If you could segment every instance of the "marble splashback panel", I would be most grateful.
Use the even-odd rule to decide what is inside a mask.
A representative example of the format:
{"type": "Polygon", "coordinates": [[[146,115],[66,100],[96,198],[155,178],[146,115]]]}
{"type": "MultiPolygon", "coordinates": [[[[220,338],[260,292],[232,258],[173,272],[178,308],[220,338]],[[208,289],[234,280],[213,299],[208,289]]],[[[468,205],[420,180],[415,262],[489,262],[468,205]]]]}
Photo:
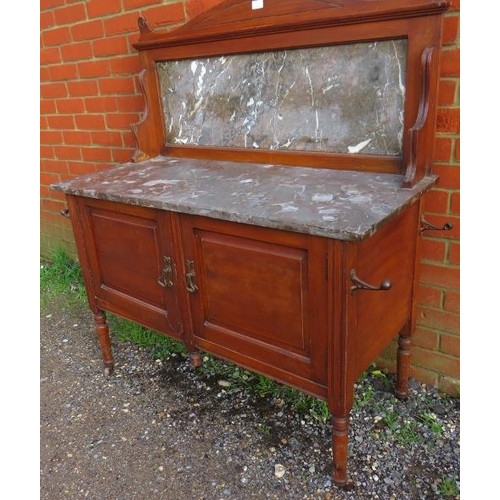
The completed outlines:
{"type": "Polygon", "coordinates": [[[168,144],[331,152],[388,155],[400,155],[402,150],[403,116],[405,89],[406,39],[322,47],[161,62],[157,64],[168,144]]]}

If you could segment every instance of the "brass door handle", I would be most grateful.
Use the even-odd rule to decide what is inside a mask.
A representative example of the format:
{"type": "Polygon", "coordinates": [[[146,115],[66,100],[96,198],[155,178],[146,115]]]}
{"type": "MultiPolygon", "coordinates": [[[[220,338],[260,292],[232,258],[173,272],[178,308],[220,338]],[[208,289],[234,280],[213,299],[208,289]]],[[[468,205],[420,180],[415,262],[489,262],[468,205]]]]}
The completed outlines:
{"type": "Polygon", "coordinates": [[[163,287],[173,287],[174,283],[173,282],[173,272],[172,261],[171,257],[165,256],[163,258],[163,263],[164,265],[161,273],[157,280],[158,284],[163,287]]]}
{"type": "Polygon", "coordinates": [[[354,284],[351,287],[350,292],[352,296],[358,289],[374,291],[386,291],[392,289],[392,281],[388,279],[383,280],[378,286],[371,285],[363,281],[357,277],[354,268],[351,272],[351,280],[354,284]]]}
{"type": "Polygon", "coordinates": [[[185,276],[186,280],[186,287],[187,291],[191,293],[195,293],[198,289],[198,286],[196,285],[194,279],[195,281],[196,273],[194,267],[194,261],[190,260],[189,259],[186,263],[186,267],[187,271],[185,276]]]}

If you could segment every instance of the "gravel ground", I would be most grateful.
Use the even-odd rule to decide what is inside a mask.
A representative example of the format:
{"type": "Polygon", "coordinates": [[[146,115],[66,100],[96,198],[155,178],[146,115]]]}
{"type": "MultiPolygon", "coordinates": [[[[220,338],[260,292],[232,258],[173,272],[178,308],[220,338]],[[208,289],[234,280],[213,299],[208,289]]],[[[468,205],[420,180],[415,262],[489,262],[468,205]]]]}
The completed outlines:
{"type": "Polygon", "coordinates": [[[155,360],[150,350],[128,343],[114,342],[115,374],[105,377],[90,313],[79,306],[62,305],[55,302],[43,308],[40,325],[41,354],[40,415],[40,498],[54,500],[62,498],[106,500],[113,499],[223,500],[308,499],[441,499],[460,498],[460,408],[458,399],[439,396],[435,390],[412,381],[410,399],[403,404],[393,397],[393,376],[374,372],[358,383],[350,428],[350,453],[348,466],[353,488],[348,490],[336,488],[331,482],[331,429],[329,424],[300,411],[276,396],[263,397],[244,390],[234,390],[219,378],[193,371],[182,354],[166,360],[155,360]]]}

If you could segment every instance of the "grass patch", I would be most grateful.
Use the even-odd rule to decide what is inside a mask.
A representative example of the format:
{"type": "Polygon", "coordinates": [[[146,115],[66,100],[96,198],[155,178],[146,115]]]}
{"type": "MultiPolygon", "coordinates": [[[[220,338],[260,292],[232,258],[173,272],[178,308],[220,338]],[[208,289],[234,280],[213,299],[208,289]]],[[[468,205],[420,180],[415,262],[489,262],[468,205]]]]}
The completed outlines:
{"type": "Polygon", "coordinates": [[[455,498],[460,492],[459,486],[454,478],[448,477],[443,479],[440,483],[438,488],[440,493],[445,497],[451,497],[455,498]]]}
{"type": "Polygon", "coordinates": [[[71,305],[84,302],[86,297],[83,279],[79,263],[69,257],[65,250],[61,249],[57,249],[51,256],[50,260],[46,262],[41,262],[40,269],[40,300],[41,308],[43,308],[52,300],[57,297],[63,297],[71,305]]]}

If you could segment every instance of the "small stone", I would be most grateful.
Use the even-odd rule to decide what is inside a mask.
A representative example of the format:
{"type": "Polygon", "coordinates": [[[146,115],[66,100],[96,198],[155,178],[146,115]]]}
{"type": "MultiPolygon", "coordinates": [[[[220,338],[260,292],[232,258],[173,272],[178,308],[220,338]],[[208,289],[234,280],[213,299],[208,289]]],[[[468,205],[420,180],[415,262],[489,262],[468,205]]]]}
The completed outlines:
{"type": "Polygon", "coordinates": [[[331,500],[333,499],[333,495],[330,491],[326,491],[328,492],[325,492],[324,499],[327,500],[331,500]]]}
{"type": "Polygon", "coordinates": [[[274,474],[276,478],[281,478],[284,476],[285,472],[285,468],[284,466],[280,464],[276,464],[274,468],[275,468],[274,474]]]}
{"type": "Polygon", "coordinates": [[[229,381],[223,380],[218,380],[218,385],[224,388],[227,388],[231,386],[231,383],[229,381]]]}

